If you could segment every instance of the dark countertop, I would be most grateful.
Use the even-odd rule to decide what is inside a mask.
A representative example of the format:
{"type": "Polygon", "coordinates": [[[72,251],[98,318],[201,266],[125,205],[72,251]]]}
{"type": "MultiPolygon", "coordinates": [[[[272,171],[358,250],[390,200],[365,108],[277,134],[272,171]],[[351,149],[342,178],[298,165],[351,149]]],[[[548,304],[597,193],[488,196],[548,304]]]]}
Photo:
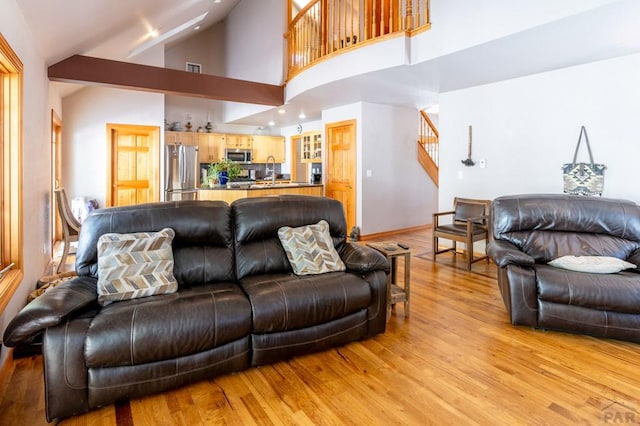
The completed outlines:
{"type": "Polygon", "coordinates": [[[198,190],[256,190],[264,190],[278,188],[306,187],[322,187],[322,184],[312,184],[301,182],[293,182],[291,183],[276,183],[275,185],[271,184],[255,184],[250,186],[246,186],[234,187],[230,188],[226,186],[217,186],[212,188],[208,187],[202,187],[198,190]]]}

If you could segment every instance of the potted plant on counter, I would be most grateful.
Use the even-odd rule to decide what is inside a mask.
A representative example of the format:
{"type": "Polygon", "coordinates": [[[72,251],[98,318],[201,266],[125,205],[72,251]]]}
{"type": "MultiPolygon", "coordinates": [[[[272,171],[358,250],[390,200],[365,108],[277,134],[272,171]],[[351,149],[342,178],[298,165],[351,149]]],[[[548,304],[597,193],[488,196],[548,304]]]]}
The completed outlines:
{"type": "Polygon", "coordinates": [[[210,163],[207,174],[209,178],[217,179],[219,185],[227,185],[228,180],[237,178],[242,170],[242,168],[240,165],[232,160],[224,158],[219,161],[215,163],[210,163]]]}

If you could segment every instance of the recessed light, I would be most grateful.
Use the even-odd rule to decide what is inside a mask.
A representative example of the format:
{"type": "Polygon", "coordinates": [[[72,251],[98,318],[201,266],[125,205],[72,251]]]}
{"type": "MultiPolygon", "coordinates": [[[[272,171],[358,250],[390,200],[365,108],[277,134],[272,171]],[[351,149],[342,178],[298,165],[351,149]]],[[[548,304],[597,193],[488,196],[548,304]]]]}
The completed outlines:
{"type": "Polygon", "coordinates": [[[158,30],[150,30],[147,35],[148,38],[154,38],[158,37],[159,33],[158,30]]]}
{"type": "Polygon", "coordinates": [[[274,126],[275,125],[275,121],[272,120],[268,122],[269,127],[270,126],[274,126]]]}
{"type": "Polygon", "coordinates": [[[307,118],[306,117],[306,115],[304,113],[300,113],[298,117],[301,119],[307,118]]]}
{"type": "Polygon", "coordinates": [[[278,110],[278,113],[281,114],[285,114],[286,112],[286,110],[282,108],[278,110]]]}
{"type": "Polygon", "coordinates": [[[195,25],[194,30],[199,30],[201,28],[199,24],[198,26],[196,26],[195,25]]]}

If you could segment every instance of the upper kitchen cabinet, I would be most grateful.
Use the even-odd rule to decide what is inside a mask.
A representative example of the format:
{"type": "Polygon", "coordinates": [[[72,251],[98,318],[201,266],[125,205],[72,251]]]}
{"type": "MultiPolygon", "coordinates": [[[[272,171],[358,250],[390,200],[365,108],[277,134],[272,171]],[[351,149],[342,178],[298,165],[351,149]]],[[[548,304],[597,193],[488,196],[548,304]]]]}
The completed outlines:
{"type": "Polygon", "coordinates": [[[285,138],[281,136],[269,136],[259,135],[257,136],[253,136],[253,157],[252,161],[255,163],[266,163],[268,158],[270,155],[274,157],[276,163],[285,163],[285,138]]]}
{"type": "Polygon", "coordinates": [[[165,144],[173,144],[194,145],[198,145],[198,133],[192,132],[187,132],[165,131],[165,144]]]}
{"type": "Polygon", "coordinates": [[[225,144],[225,135],[216,133],[198,133],[198,139],[199,155],[198,153],[199,163],[210,163],[219,161],[224,156],[225,144]]]}
{"type": "Polygon", "coordinates": [[[236,134],[225,134],[225,145],[227,149],[252,149],[252,135],[236,134]]]}
{"type": "Polygon", "coordinates": [[[301,161],[307,163],[322,163],[322,136],[320,132],[309,132],[302,134],[302,140],[301,161]]]}

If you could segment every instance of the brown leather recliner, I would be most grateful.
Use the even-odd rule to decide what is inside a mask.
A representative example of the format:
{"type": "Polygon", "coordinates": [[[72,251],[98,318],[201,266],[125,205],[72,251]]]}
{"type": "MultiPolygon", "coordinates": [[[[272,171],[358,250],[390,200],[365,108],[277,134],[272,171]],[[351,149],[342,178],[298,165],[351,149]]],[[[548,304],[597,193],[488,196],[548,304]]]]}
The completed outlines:
{"type": "Polygon", "coordinates": [[[63,418],[120,400],[151,394],[199,380],[343,344],[384,332],[386,315],[386,274],[389,268],[386,258],[375,250],[346,242],[346,223],[342,206],[338,201],[325,198],[291,195],[240,200],[232,205],[211,201],[180,201],[96,210],[83,223],[76,260],[78,277],[49,290],[24,308],[9,324],[4,335],[4,343],[10,347],[29,341],[44,331],[43,346],[46,412],[47,420],[63,418]],[[126,233],[161,230],[167,226],[175,230],[173,242],[174,274],[180,287],[176,293],[118,302],[102,306],[97,301],[97,240],[107,232],[126,233]],[[317,223],[321,218],[328,222],[335,247],[347,267],[346,271],[310,276],[295,276],[276,234],[281,226],[299,226],[317,223]]]}
{"type": "Polygon", "coordinates": [[[600,274],[571,271],[550,266],[546,263],[560,256],[609,256],[625,260],[640,267],[640,207],[632,201],[567,195],[517,195],[497,198],[491,204],[493,240],[487,246],[487,253],[498,266],[498,284],[512,324],[567,331],[597,336],[640,342],[640,273],[633,269],[611,274],[600,274]]]}

